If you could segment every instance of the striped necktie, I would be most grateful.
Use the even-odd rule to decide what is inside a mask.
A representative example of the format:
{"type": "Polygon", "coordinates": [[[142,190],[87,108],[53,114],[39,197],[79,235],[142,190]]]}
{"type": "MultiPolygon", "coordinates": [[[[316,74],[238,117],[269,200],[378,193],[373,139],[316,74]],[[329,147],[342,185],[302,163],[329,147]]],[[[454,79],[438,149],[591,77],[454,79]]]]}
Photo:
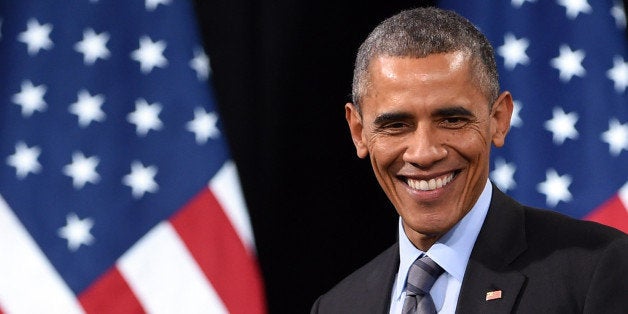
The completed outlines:
{"type": "Polygon", "coordinates": [[[432,286],[438,277],[443,273],[443,269],[426,255],[416,259],[409,269],[406,288],[406,296],[402,312],[404,314],[432,314],[436,313],[435,305],[429,293],[432,286]]]}

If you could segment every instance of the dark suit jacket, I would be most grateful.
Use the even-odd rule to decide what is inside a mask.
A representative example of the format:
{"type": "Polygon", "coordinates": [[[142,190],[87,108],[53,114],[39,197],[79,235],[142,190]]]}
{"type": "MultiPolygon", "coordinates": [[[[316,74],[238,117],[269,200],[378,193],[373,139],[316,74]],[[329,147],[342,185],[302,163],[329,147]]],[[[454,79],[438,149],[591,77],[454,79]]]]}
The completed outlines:
{"type": "MultiPolygon", "coordinates": [[[[628,313],[628,236],[615,229],[595,223],[572,219],[554,212],[524,207],[495,188],[487,216],[473,248],[462,284],[456,312],[463,313],[628,313]],[[486,301],[486,292],[502,290],[502,299],[486,301]]],[[[395,244],[367,264],[350,275],[317,300],[310,313],[388,313],[392,287],[399,263],[398,244],[395,244]]]]}

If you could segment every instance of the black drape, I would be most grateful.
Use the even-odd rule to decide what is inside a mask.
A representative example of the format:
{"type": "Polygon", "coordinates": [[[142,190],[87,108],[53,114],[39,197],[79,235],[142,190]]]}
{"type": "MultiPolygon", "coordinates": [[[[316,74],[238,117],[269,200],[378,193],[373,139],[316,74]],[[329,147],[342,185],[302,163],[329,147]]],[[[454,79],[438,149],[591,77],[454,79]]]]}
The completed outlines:
{"type": "Polygon", "coordinates": [[[368,160],[359,160],[355,154],[344,118],[344,105],[349,99],[354,55],[360,43],[377,23],[402,9],[426,5],[434,5],[434,1],[381,1],[371,5],[365,2],[273,1],[210,1],[196,0],[196,4],[206,48],[211,58],[213,81],[226,135],[230,143],[232,155],[237,164],[255,235],[259,259],[265,283],[270,313],[306,313],[317,296],[391,244],[396,240],[397,215],[374,179],[368,160]]]}

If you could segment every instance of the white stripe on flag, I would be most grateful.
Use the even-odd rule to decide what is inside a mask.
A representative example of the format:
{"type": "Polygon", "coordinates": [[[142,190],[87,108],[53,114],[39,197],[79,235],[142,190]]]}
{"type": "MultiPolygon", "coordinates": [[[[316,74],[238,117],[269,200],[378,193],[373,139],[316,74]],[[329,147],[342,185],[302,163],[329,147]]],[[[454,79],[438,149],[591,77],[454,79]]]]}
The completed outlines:
{"type": "Polygon", "coordinates": [[[209,184],[209,187],[217,199],[242,241],[250,252],[255,252],[255,243],[250,220],[239,180],[235,163],[231,161],[227,161],[219,171],[212,179],[209,184]]]}
{"type": "Polygon", "coordinates": [[[185,246],[172,226],[165,221],[156,226],[121,257],[116,265],[146,311],[150,313],[228,313],[225,306],[185,246]]]}
{"type": "Polygon", "coordinates": [[[2,235],[0,242],[0,306],[6,313],[83,313],[83,310],[71,290],[56,271],[0,194],[0,231],[2,235]]]}
{"type": "Polygon", "coordinates": [[[619,198],[623,205],[626,211],[628,212],[628,182],[626,182],[623,187],[619,190],[619,198]]]}

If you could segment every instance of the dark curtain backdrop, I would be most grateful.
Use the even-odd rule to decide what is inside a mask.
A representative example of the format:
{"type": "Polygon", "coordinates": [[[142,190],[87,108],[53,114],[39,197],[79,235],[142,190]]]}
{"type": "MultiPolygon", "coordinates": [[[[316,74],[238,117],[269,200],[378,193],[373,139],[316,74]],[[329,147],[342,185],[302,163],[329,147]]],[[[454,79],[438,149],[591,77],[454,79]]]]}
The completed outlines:
{"type": "Polygon", "coordinates": [[[271,1],[210,1],[196,0],[196,4],[206,47],[211,59],[214,87],[223,121],[223,127],[230,142],[232,155],[237,164],[256,239],[259,260],[264,278],[270,313],[307,313],[315,298],[352,271],[369,260],[396,240],[397,215],[376,182],[368,161],[357,159],[344,118],[344,105],[349,99],[354,55],[360,43],[378,22],[402,9],[434,4],[434,1],[384,1],[369,5],[365,2],[271,1]]]}

